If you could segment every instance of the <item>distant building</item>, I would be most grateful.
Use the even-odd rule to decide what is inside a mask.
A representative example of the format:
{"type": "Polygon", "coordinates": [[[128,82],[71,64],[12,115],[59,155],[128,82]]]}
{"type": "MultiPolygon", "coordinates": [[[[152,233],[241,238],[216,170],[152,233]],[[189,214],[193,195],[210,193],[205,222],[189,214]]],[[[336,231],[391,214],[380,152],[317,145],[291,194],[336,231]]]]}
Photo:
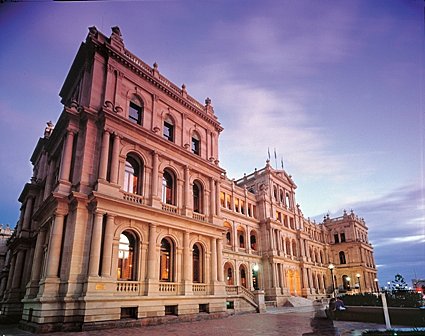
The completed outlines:
{"type": "Polygon", "coordinates": [[[425,279],[412,279],[412,286],[413,290],[414,290],[419,293],[425,294],[425,279]]]}
{"type": "Polygon", "coordinates": [[[4,279],[7,275],[7,268],[5,268],[6,265],[8,261],[7,259],[8,255],[7,253],[8,251],[7,242],[12,235],[14,231],[10,228],[9,224],[4,225],[0,223],[0,285],[3,277],[4,279]]]}
{"type": "Polygon", "coordinates": [[[135,324],[147,319],[160,323],[165,315],[194,316],[199,313],[226,315],[227,311],[248,312],[263,311],[266,304],[282,306],[297,297],[313,300],[332,295],[333,285],[343,291],[374,291],[376,269],[366,223],[352,212],[337,218],[325,217],[323,223],[316,224],[305,218],[295,198],[296,184],[285,171],[273,169],[268,161],[263,168],[236,180],[229,179],[219,164],[218,139],[222,129],[209,98],[202,104],[190,96],[184,86],[178,87],[161,74],[156,64],[151,67],[125,49],[119,28],[114,27],[109,38],[92,26],[85,41],[81,45],[60,92],[64,108],[55,126],[49,122],[32,155],[33,177],[24,187],[19,199],[22,204],[20,220],[8,246],[10,257],[4,268],[6,275],[0,283],[1,318],[17,320],[36,331],[88,329],[133,319],[135,324]],[[334,263],[333,282],[328,266],[334,263]]]}

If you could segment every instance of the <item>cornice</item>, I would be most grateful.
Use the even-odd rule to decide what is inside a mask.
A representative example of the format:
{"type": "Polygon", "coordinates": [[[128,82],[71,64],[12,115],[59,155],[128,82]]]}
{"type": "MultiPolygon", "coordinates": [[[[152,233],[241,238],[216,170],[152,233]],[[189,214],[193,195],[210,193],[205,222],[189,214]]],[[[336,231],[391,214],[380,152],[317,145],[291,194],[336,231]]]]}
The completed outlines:
{"type": "Polygon", "coordinates": [[[188,94],[186,99],[179,88],[169,80],[157,72],[157,77],[155,77],[155,70],[134,56],[125,48],[123,53],[106,42],[102,45],[93,41],[95,47],[98,51],[102,51],[102,46],[106,49],[107,55],[111,57],[136,74],[159,89],[172,99],[193,112],[200,117],[215,127],[218,132],[223,131],[223,128],[217,120],[209,115],[202,109],[202,105],[189,95],[188,94]]]}

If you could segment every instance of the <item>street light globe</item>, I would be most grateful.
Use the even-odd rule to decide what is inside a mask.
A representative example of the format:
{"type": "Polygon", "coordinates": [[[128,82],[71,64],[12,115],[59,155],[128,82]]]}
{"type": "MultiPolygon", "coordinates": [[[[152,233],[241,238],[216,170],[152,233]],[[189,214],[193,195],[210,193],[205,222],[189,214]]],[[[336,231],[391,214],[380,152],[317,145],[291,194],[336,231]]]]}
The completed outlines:
{"type": "Polygon", "coordinates": [[[346,277],[346,279],[348,282],[352,279],[350,277],[346,277]]]}
{"type": "Polygon", "coordinates": [[[358,272],[356,275],[357,278],[360,278],[361,276],[358,272]]]}
{"type": "Polygon", "coordinates": [[[331,264],[328,265],[328,268],[331,270],[333,270],[335,266],[331,263],[331,264]]]}
{"type": "Polygon", "coordinates": [[[378,278],[375,278],[374,281],[377,282],[379,281],[378,278]]]}
{"type": "Polygon", "coordinates": [[[256,273],[259,269],[259,268],[258,264],[254,264],[253,267],[253,269],[256,273]]]}

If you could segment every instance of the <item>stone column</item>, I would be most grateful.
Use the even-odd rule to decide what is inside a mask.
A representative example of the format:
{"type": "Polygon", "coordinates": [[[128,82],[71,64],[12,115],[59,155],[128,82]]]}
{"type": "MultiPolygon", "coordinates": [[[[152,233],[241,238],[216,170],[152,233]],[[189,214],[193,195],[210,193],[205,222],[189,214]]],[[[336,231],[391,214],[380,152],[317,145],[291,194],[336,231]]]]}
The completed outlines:
{"type": "Polygon", "coordinates": [[[43,200],[45,200],[50,194],[52,189],[53,177],[54,165],[54,161],[50,161],[48,164],[46,179],[44,191],[43,200]]]}
{"type": "Polygon", "coordinates": [[[17,255],[15,255],[17,254],[13,255],[10,264],[9,271],[6,288],[7,290],[11,289],[11,288],[13,284],[12,280],[14,273],[16,261],[17,255]]]}
{"type": "Polygon", "coordinates": [[[99,173],[99,179],[106,180],[107,174],[108,163],[109,155],[110,134],[109,132],[110,131],[104,130],[102,140],[102,144],[100,160],[99,173]]]}
{"type": "Polygon", "coordinates": [[[37,238],[32,266],[31,275],[31,282],[38,282],[40,279],[43,255],[44,245],[45,243],[46,231],[43,230],[38,233],[37,238]]]}
{"type": "Polygon", "coordinates": [[[114,134],[111,163],[111,168],[110,172],[111,172],[110,178],[110,182],[116,184],[118,184],[118,175],[119,161],[120,141],[120,137],[116,134],[114,134]]]}
{"type": "Polygon", "coordinates": [[[70,179],[70,173],[72,157],[73,145],[74,136],[74,132],[70,130],[68,130],[64,149],[62,165],[61,166],[60,179],[64,181],[69,181],[70,179]]]}
{"type": "Polygon", "coordinates": [[[152,223],[150,223],[149,228],[149,235],[148,256],[148,260],[147,258],[148,266],[148,270],[147,275],[149,280],[155,280],[156,278],[156,266],[157,262],[156,253],[156,237],[157,239],[156,225],[152,223]]]}
{"type": "Polygon", "coordinates": [[[223,248],[223,243],[222,239],[217,239],[217,267],[218,281],[223,282],[224,280],[224,276],[222,267],[223,259],[222,260],[223,252],[222,254],[223,248]]]}
{"type": "Polygon", "coordinates": [[[51,233],[50,244],[48,251],[47,262],[46,277],[58,277],[59,269],[59,263],[61,254],[62,244],[62,239],[64,228],[64,214],[56,214],[54,222],[52,223],[53,227],[51,233]]]}
{"type": "Polygon", "coordinates": [[[185,215],[188,215],[187,211],[189,208],[193,208],[193,206],[191,206],[190,193],[190,184],[189,167],[186,165],[184,168],[184,198],[183,196],[184,201],[183,208],[186,212],[185,215]]]}
{"type": "Polygon", "coordinates": [[[216,213],[218,217],[221,217],[221,211],[220,194],[220,185],[219,181],[215,181],[216,185],[216,213]]]}
{"type": "Polygon", "coordinates": [[[22,228],[23,230],[27,230],[30,228],[30,224],[32,212],[33,204],[33,197],[29,197],[26,202],[24,215],[22,228]]]}
{"type": "Polygon", "coordinates": [[[183,280],[186,281],[190,281],[191,279],[190,273],[192,266],[190,260],[190,252],[189,239],[189,235],[190,235],[188,231],[184,231],[183,251],[183,271],[184,269],[183,276],[183,280]]]}
{"type": "Polygon", "coordinates": [[[213,283],[217,281],[217,271],[218,267],[217,262],[217,239],[215,238],[211,238],[211,280],[213,283]]]}
{"type": "Polygon", "coordinates": [[[114,221],[114,216],[107,214],[106,225],[104,237],[103,253],[102,260],[102,276],[105,277],[110,277],[111,275],[111,270],[113,241],[114,221]]]}
{"type": "Polygon", "coordinates": [[[152,154],[153,165],[152,172],[152,181],[151,188],[152,186],[151,193],[152,200],[151,202],[153,205],[153,199],[157,199],[158,197],[158,180],[159,158],[158,154],[155,150],[152,154]]]}
{"type": "Polygon", "coordinates": [[[19,288],[21,284],[22,278],[22,271],[24,264],[24,260],[25,254],[24,250],[18,250],[16,260],[15,266],[13,270],[12,287],[13,288],[19,288]]]}
{"type": "Polygon", "coordinates": [[[89,264],[89,276],[99,276],[99,269],[101,249],[102,234],[103,214],[99,212],[96,212],[94,217],[93,224],[91,240],[91,244],[89,264]]]}
{"type": "Polygon", "coordinates": [[[212,219],[215,214],[216,216],[216,195],[215,184],[215,180],[211,178],[210,181],[210,190],[211,188],[210,195],[210,213],[212,219]]]}

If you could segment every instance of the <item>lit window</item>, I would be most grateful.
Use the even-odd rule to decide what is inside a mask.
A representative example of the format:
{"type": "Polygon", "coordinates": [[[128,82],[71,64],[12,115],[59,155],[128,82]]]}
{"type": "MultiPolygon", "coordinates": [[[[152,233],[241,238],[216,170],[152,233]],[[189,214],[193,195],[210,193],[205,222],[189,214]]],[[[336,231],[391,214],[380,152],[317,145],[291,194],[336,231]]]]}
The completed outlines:
{"type": "Polygon", "coordinates": [[[252,250],[257,250],[257,241],[255,233],[251,233],[250,240],[250,245],[252,250]]]}
{"type": "Polygon", "coordinates": [[[202,260],[203,262],[202,253],[202,248],[196,244],[193,247],[192,257],[193,267],[193,282],[196,283],[201,283],[202,281],[202,260]]]}
{"type": "Polygon", "coordinates": [[[202,208],[202,188],[199,182],[195,181],[193,185],[193,211],[197,213],[203,213],[202,208]]]}
{"type": "Polygon", "coordinates": [[[161,240],[160,261],[160,281],[166,281],[171,282],[172,280],[173,268],[173,256],[172,245],[170,241],[166,238],[165,238],[161,240]]]}
{"type": "Polygon", "coordinates": [[[166,204],[176,205],[175,204],[175,190],[174,179],[173,175],[169,172],[168,171],[164,171],[163,175],[162,188],[162,202],[166,204]]]}
{"type": "Polygon", "coordinates": [[[137,262],[135,259],[135,253],[136,241],[134,236],[129,232],[124,231],[120,236],[118,256],[117,279],[129,281],[136,280],[136,270],[137,262]]]}
{"type": "Polygon", "coordinates": [[[131,156],[128,156],[125,163],[124,181],[123,188],[125,192],[137,194],[141,194],[141,181],[142,167],[136,159],[131,156]]]}
{"type": "Polygon", "coordinates": [[[221,207],[225,207],[225,196],[224,192],[220,192],[220,203],[221,207]]]}
{"type": "Polygon", "coordinates": [[[340,264],[346,264],[346,257],[344,252],[342,250],[340,253],[339,251],[340,264]]]}

